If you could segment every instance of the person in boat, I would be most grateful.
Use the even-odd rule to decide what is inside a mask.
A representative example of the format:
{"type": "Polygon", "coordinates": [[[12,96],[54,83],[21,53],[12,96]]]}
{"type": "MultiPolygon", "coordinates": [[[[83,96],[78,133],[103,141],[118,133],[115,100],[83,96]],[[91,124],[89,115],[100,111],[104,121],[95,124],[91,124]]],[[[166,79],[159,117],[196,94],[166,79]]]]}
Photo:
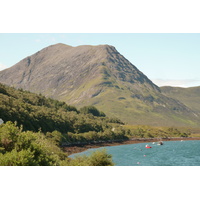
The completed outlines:
{"type": "Polygon", "coordinates": [[[159,140],[158,145],[163,145],[163,143],[164,142],[160,141],[159,140]]]}

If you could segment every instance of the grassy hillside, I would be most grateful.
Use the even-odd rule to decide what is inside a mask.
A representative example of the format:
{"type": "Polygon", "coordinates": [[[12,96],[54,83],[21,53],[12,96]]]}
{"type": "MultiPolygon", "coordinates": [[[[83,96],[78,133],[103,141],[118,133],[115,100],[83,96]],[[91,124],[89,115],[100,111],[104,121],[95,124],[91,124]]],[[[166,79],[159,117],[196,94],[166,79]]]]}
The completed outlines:
{"type": "MultiPolygon", "coordinates": [[[[46,134],[49,132],[57,131],[63,134],[62,142],[69,144],[75,143],[80,141],[85,142],[96,141],[100,141],[122,139],[128,139],[129,137],[130,130],[128,130],[121,120],[115,117],[106,117],[104,113],[92,106],[87,106],[83,107],[78,110],[76,107],[68,105],[66,103],[55,100],[39,95],[19,89],[16,89],[0,84],[0,118],[5,122],[9,121],[16,122],[19,127],[22,125],[24,131],[30,130],[35,132],[40,131],[44,132],[46,134]]],[[[127,110],[121,112],[126,112],[130,107],[128,103],[125,103],[126,99],[120,97],[119,101],[127,106],[127,110]]],[[[112,109],[112,97],[110,101],[110,108],[106,109],[112,109]]],[[[136,118],[141,113],[137,112],[136,118]]],[[[148,109],[148,103],[145,108],[148,109]]],[[[129,112],[127,112],[127,116],[129,117],[129,112]]],[[[157,117],[159,123],[159,114],[157,117]]],[[[135,105],[139,106],[139,103],[135,105]]],[[[120,110],[120,104],[119,106],[119,112],[120,110]]],[[[138,131],[140,128],[138,126],[138,131]]]]}
{"type": "Polygon", "coordinates": [[[68,133],[66,132],[77,133],[81,133],[85,132],[94,131],[98,132],[107,130],[112,128],[111,122],[117,124],[123,123],[119,120],[106,117],[104,113],[100,112],[96,115],[92,113],[91,108],[87,113],[79,111],[74,107],[66,104],[66,103],[55,100],[48,98],[43,97],[45,96],[35,94],[25,91],[21,90],[17,90],[13,88],[0,84],[0,117],[4,122],[9,121],[15,122],[16,121],[19,126],[22,125],[24,130],[29,130],[36,131],[40,130],[43,132],[53,131],[56,130],[62,133],[68,133]]]}
{"type": "Polygon", "coordinates": [[[186,88],[174,87],[164,86],[166,87],[161,87],[162,92],[166,95],[173,98],[178,100],[182,102],[187,106],[193,110],[196,111],[200,112],[200,87],[194,87],[186,88]]]}
{"type": "Polygon", "coordinates": [[[74,104],[79,108],[85,105],[93,105],[104,112],[111,117],[115,117],[119,118],[124,122],[128,124],[148,125],[159,126],[194,126],[199,126],[198,121],[199,117],[196,116],[197,114],[187,107],[181,102],[165,96],[160,93],[153,91],[149,91],[145,93],[145,91],[135,93],[118,81],[119,82],[112,83],[102,86],[101,91],[102,92],[92,98],[88,99],[87,98],[79,103],[74,104]]]}

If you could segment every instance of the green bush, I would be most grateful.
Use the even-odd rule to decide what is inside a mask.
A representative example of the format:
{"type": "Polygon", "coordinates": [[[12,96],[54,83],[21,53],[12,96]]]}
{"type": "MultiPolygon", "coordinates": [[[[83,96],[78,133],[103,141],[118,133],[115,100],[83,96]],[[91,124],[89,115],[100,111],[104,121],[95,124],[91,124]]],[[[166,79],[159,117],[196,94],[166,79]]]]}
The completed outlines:
{"type": "Polygon", "coordinates": [[[7,152],[4,154],[0,153],[0,166],[33,166],[37,165],[37,163],[34,158],[34,152],[33,152],[29,150],[24,150],[18,151],[15,149],[14,148],[11,152],[7,152]]]}
{"type": "Polygon", "coordinates": [[[114,164],[112,160],[112,156],[108,154],[107,153],[105,149],[101,150],[99,150],[92,153],[91,155],[87,156],[86,155],[82,156],[76,156],[75,158],[66,160],[61,163],[61,165],[76,166],[113,166],[114,164]]]}
{"type": "Polygon", "coordinates": [[[24,132],[13,123],[8,121],[7,123],[0,125],[0,153],[1,151],[0,158],[0,165],[7,165],[11,166],[20,165],[24,165],[45,166],[60,165],[60,161],[65,159],[67,157],[57,145],[53,142],[45,137],[45,135],[39,132],[35,133],[31,131],[24,132]]]}
{"type": "Polygon", "coordinates": [[[107,153],[105,149],[101,150],[103,151],[96,151],[91,154],[88,160],[90,166],[112,166],[115,164],[112,161],[112,156],[108,154],[107,153]]]}
{"type": "MultiPolygon", "coordinates": [[[[72,159],[67,158],[67,156],[58,146],[63,136],[60,132],[55,131],[51,133],[50,132],[45,135],[41,132],[23,131],[12,122],[8,122],[0,125],[0,165],[3,166],[56,166],[63,165],[70,166],[68,165],[83,166],[85,165],[90,166],[98,166],[113,165],[111,157],[105,151],[93,153],[92,155],[87,157],[85,156],[72,159]]],[[[69,133],[68,137],[71,137],[73,142],[76,141],[84,141],[87,139],[81,134],[77,134],[69,133]]]]}
{"type": "Polygon", "coordinates": [[[103,114],[103,112],[98,110],[96,107],[92,106],[85,106],[80,109],[80,113],[85,114],[91,114],[95,116],[101,117],[105,117],[106,116],[104,112],[103,114]]]}

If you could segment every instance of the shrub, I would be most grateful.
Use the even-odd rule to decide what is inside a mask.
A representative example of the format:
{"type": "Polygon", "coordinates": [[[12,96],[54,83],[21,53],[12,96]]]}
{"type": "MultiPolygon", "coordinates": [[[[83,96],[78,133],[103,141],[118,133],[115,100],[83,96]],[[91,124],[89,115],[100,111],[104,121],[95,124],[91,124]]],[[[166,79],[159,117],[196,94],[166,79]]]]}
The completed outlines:
{"type": "Polygon", "coordinates": [[[46,166],[52,166],[59,165],[61,160],[63,160],[67,157],[61,149],[53,142],[45,137],[45,135],[39,132],[35,133],[31,131],[24,132],[13,123],[12,122],[8,122],[0,126],[0,161],[1,165],[15,166],[22,165],[46,166]]]}
{"type": "Polygon", "coordinates": [[[92,153],[91,155],[87,156],[86,155],[80,156],[76,156],[75,158],[66,160],[62,162],[61,161],[61,165],[68,166],[113,166],[114,164],[112,160],[112,157],[109,153],[108,155],[105,149],[101,150],[99,150],[92,153]]]}
{"type": "Polygon", "coordinates": [[[103,112],[98,110],[96,107],[92,106],[85,106],[80,109],[80,113],[85,114],[91,114],[98,117],[105,117],[106,116],[104,112],[103,114],[103,112]]]}

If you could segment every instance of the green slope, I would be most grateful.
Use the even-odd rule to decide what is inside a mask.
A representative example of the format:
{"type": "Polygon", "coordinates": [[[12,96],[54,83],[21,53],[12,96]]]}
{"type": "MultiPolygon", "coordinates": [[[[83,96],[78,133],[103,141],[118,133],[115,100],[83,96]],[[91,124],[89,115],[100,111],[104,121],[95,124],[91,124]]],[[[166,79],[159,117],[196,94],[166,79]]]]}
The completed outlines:
{"type": "Polygon", "coordinates": [[[29,130],[36,131],[40,130],[45,133],[50,131],[51,132],[56,130],[62,132],[60,133],[65,133],[69,132],[74,133],[82,133],[91,131],[98,132],[104,131],[108,129],[111,130],[112,128],[110,122],[114,123],[117,122],[116,124],[121,122],[104,116],[106,115],[95,116],[91,114],[83,113],[72,106],[66,104],[66,103],[55,100],[48,98],[43,97],[45,96],[35,94],[25,91],[19,90],[0,84],[0,118],[5,122],[10,121],[17,122],[18,126],[22,125],[24,130],[29,130]]]}
{"type": "Polygon", "coordinates": [[[161,87],[162,92],[166,95],[173,98],[178,100],[182,102],[187,106],[193,110],[196,111],[200,112],[200,87],[192,87],[188,88],[174,87],[164,86],[166,87],[161,87]]]}

